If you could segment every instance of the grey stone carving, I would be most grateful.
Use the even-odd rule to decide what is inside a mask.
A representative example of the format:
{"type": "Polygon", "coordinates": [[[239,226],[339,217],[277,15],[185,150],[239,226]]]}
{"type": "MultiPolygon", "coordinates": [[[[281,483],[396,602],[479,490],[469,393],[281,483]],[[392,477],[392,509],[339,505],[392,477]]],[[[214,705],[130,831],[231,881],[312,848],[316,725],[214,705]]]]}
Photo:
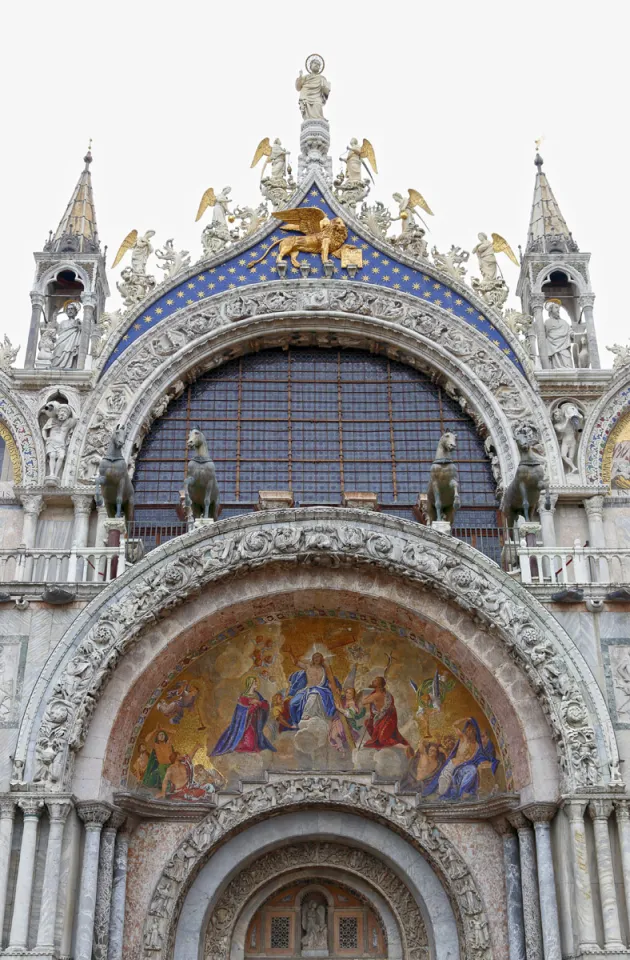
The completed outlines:
{"type": "MultiPolygon", "coordinates": [[[[253,235],[268,218],[268,211],[265,203],[261,203],[255,208],[248,206],[240,207],[236,207],[234,213],[235,219],[240,222],[238,227],[240,239],[253,235]]],[[[279,208],[274,205],[274,210],[279,208]]]]}
{"type": "Polygon", "coordinates": [[[392,219],[391,213],[382,201],[377,201],[372,205],[362,204],[361,210],[359,216],[359,220],[373,236],[381,239],[385,238],[389,229],[392,219]]]}
{"type": "Polygon", "coordinates": [[[457,465],[452,456],[456,447],[456,435],[448,430],[440,439],[435,458],[431,466],[427,497],[430,520],[440,522],[445,521],[453,525],[456,510],[460,505],[457,465]]]}
{"type": "Polygon", "coordinates": [[[42,428],[46,457],[46,482],[58,483],[60,479],[67,449],[71,435],[78,421],[73,415],[70,404],[53,401],[44,405],[43,412],[46,418],[42,428]]]}
{"type": "Polygon", "coordinates": [[[550,365],[552,369],[565,369],[573,367],[572,350],[572,339],[570,325],[560,314],[560,306],[554,302],[550,302],[547,306],[548,317],[545,326],[545,334],[550,365]]]}
{"type": "MultiPolygon", "coordinates": [[[[324,804],[361,810],[392,825],[415,845],[420,847],[429,861],[443,878],[459,911],[466,953],[472,960],[490,960],[491,954],[486,935],[487,923],[482,900],[468,867],[451,843],[415,806],[411,798],[396,796],[374,786],[335,776],[300,776],[259,786],[233,799],[210,814],[187,835],[163,869],[144,926],[144,955],[147,960],[161,960],[171,935],[172,918],[177,917],[188,878],[195,873],[217,843],[229,833],[263,814],[302,804],[324,804]]],[[[378,878],[377,887],[399,918],[409,957],[415,960],[426,960],[428,955],[425,926],[417,924],[417,907],[405,885],[382,864],[360,850],[352,850],[333,844],[306,844],[281,848],[252,863],[251,878],[245,871],[231,882],[214,912],[207,933],[205,956],[220,960],[229,957],[230,935],[241,908],[241,897],[249,899],[251,883],[257,889],[268,875],[274,876],[282,868],[307,858],[323,864],[343,865],[359,873],[369,881],[378,878]]]]}
{"type": "Polygon", "coordinates": [[[0,343],[0,371],[9,372],[13,366],[20,348],[18,345],[15,349],[5,333],[2,343],[0,343]]]}
{"type": "Polygon", "coordinates": [[[57,335],[57,320],[54,315],[48,322],[42,317],[40,324],[40,336],[36,364],[39,367],[50,366],[52,360],[55,343],[57,335]]]}
{"type": "Polygon", "coordinates": [[[0,728],[16,727],[18,720],[18,709],[22,686],[26,656],[26,646],[27,638],[23,636],[9,635],[0,639],[0,728]]]}
{"type": "MultiPolygon", "coordinates": [[[[116,664],[146,624],[153,622],[206,584],[248,569],[251,565],[298,559],[302,562],[314,562],[327,557],[335,562],[345,556],[360,564],[385,565],[389,571],[439,589],[500,631],[511,655],[522,662],[548,716],[557,741],[567,785],[590,784],[600,776],[593,728],[579,686],[570,672],[565,650],[550,631],[551,617],[544,628],[536,623],[536,616],[527,608],[522,590],[513,596],[514,584],[478,571],[478,554],[470,548],[472,560],[457,542],[457,557],[436,535],[419,535],[414,524],[403,529],[382,517],[373,525],[364,510],[356,521],[347,509],[330,509],[327,522],[319,511],[315,523],[306,510],[289,526],[274,523],[272,514],[265,514],[266,521],[238,519],[238,530],[230,520],[223,523],[221,532],[197,548],[195,539],[183,542],[185,552],[135,576],[126,589],[116,586],[117,599],[106,606],[97,622],[90,627],[54,686],[37,737],[35,780],[58,780],[65,768],[67,778],[71,773],[71,764],[64,764],[68,747],[73,754],[83,743],[91,713],[105,683],[116,664]]],[[[617,759],[611,732],[607,747],[613,760],[617,759]]]]}
{"type": "Polygon", "coordinates": [[[56,334],[50,363],[53,368],[64,369],[70,369],[76,366],[76,360],[78,356],[81,335],[80,304],[72,302],[65,307],[65,319],[56,318],[56,334]]]}
{"type": "Polygon", "coordinates": [[[479,294],[488,305],[500,311],[505,303],[509,292],[508,288],[499,270],[493,239],[489,239],[485,233],[478,233],[479,242],[471,252],[477,256],[481,278],[472,278],[471,284],[474,291],[479,294]]]}
{"type": "Polygon", "coordinates": [[[190,266],[190,253],[186,250],[176,251],[174,248],[174,239],[169,239],[165,241],[164,249],[155,251],[156,258],[160,261],[158,265],[164,272],[163,281],[167,281],[176,277],[190,266]]]}
{"type": "Polygon", "coordinates": [[[616,343],[606,348],[614,355],[613,368],[616,371],[630,365],[630,345],[623,346],[616,343]]]}
{"type": "Polygon", "coordinates": [[[443,272],[457,281],[462,281],[466,274],[466,267],[463,265],[468,262],[470,254],[458,246],[452,245],[450,249],[446,254],[441,254],[434,245],[431,251],[431,255],[436,266],[443,272]]]}
{"type": "Polygon", "coordinates": [[[130,309],[142,302],[156,285],[155,277],[147,274],[147,265],[149,257],[153,251],[150,240],[156,233],[152,230],[148,230],[141,236],[137,236],[130,247],[125,248],[132,250],[131,259],[131,267],[123,269],[121,273],[121,281],[116,284],[118,290],[123,298],[124,307],[130,309]]]}
{"type": "Polygon", "coordinates": [[[514,434],[520,453],[520,461],[513,479],[505,491],[501,504],[501,510],[505,517],[510,528],[515,525],[518,517],[523,516],[527,522],[533,518],[537,510],[540,496],[547,482],[544,460],[533,450],[539,441],[539,433],[534,425],[525,421],[515,425],[514,434]]]}
{"type": "Polygon", "coordinates": [[[302,932],[301,943],[303,955],[309,955],[309,951],[323,951],[327,952],[328,944],[327,911],[325,905],[313,899],[309,899],[303,902],[301,913],[302,932]]]}
{"type": "Polygon", "coordinates": [[[552,420],[560,447],[561,457],[567,471],[570,475],[578,473],[577,457],[580,435],[583,427],[584,417],[576,403],[572,401],[566,401],[559,404],[553,411],[552,420]]]}
{"type": "Polygon", "coordinates": [[[128,471],[127,463],[122,453],[122,449],[126,439],[126,427],[119,423],[112,433],[107,450],[100,462],[96,483],[95,501],[97,506],[105,505],[107,515],[111,518],[121,518],[123,514],[128,524],[131,520],[133,515],[134,499],[134,491],[128,471]]]}
{"type": "Polygon", "coordinates": [[[295,85],[299,93],[298,103],[303,120],[324,120],[323,108],[327,101],[331,91],[331,86],[322,73],[324,62],[316,53],[308,57],[306,63],[307,75],[301,69],[295,85]]]}
{"type": "Polygon", "coordinates": [[[232,239],[228,225],[228,219],[234,220],[234,216],[229,209],[231,188],[228,184],[216,196],[215,202],[212,208],[213,212],[211,222],[203,229],[201,241],[204,257],[214,256],[227,246],[232,239]]]}

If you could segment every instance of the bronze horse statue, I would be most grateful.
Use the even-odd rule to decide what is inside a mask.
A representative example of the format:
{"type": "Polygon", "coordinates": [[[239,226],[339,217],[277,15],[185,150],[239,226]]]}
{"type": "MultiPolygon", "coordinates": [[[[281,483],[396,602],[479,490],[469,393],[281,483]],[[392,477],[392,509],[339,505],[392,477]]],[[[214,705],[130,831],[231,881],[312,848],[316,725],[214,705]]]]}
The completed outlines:
{"type": "Polygon", "coordinates": [[[127,523],[132,520],[134,505],[134,489],[129,475],[126,461],[122,454],[122,449],[126,439],[126,427],[122,424],[118,424],[113,431],[107,450],[100,462],[96,479],[95,501],[97,506],[105,505],[108,517],[113,518],[120,518],[123,514],[127,523]]]}
{"type": "Polygon", "coordinates": [[[186,506],[191,508],[195,519],[199,518],[217,520],[219,511],[219,493],[214,462],[209,457],[207,444],[203,433],[198,429],[191,429],[187,442],[188,448],[194,452],[188,462],[187,474],[185,482],[186,500],[186,506]]]}
{"type": "Polygon", "coordinates": [[[430,521],[446,521],[451,524],[454,520],[455,512],[460,506],[457,465],[451,456],[456,447],[456,435],[448,430],[442,435],[438,444],[435,458],[431,466],[427,498],[430,521]]]}
{"type": "MultiPolygon", "coordinates": [[[[516,525],[517,520],[521,516],[528,522],[532,519],[537,511],[541,494],[547,485],[545,462],[533,449],[539,440],[537,428],[531,423],[523,422],[515,425],[514,434],[519,450],[520,460],[513,479],[504,492],[500,508],[510,529],[516,525]]],[[[547,509],[550,508],[549,492],[547,488],[547,509]]]]}

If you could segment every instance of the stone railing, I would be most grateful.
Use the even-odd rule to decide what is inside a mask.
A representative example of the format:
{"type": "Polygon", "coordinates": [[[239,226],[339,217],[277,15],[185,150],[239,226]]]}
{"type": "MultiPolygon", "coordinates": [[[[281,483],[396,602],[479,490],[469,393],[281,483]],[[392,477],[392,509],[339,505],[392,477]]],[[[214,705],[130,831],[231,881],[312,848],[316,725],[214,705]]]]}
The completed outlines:
{"type": "Polygon", "coordinates": [[[56,548],[40,548],[28,549],[24,547],[4,548],[0,549],[0,583],[23,582],[35,582],[51,584],[76,583],[105,584],[125,572],[126,561],[126,542],[121,538],[121,545],[116,547],[56,548]]]}
{"type": "Polygon", "coordinates": [[[610,584],[630,584],[630,548],[603,548],[582,546],[580,539],[576,539],[571,547],[561,547],[529,546],[522,541],[516,549],[518,557],[521,580],[522,584],[557,584],[561,585],[610,584]]]}

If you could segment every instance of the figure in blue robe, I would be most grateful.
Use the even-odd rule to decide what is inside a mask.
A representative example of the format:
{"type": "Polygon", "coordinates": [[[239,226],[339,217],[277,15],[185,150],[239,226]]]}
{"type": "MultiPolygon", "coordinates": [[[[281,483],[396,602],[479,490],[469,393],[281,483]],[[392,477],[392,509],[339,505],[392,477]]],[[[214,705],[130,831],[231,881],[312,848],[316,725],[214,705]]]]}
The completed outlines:
{"type": "Polygon", "coordinates": [[[484,743],[479,726],[475,718],[467,718],[458,742],[449,755],[436,785],[439,791],[440,800],[457,800],[467,798],[476,799],[479,787],[479,776],[478,767],[485,762],[490,762],[493,774],[499,763],[496,757],[493,745],[488,737],[486,745],[484,743]],[[476,743],[476,749],[473,755],[457,763],[457,754],[463,742],[476,743]]]}
{"type": "MultiPolygon", "coordinates": [[[[325,715],[332,718],[337,713],[330,681],[322,653],[313,653],[310,663],[304,664],[304,668],[293,673],[289,678],[289,715],[294,726],[298,725],[302,718],[308,698],[313,694],[319,695],[325,715]],[[317,683],[313,682],[313,676],[317,676],[317,683]]],[[[333,682],[341,689],[339,681],[333,677],[333,682]]]]}
{"type": "Polygon", "coordinates": [[[246,678],[242,694],[238,699],[229,727],[222,734],[212,752],[211,756],[217,756],[232,752],[251,753],[257,753],[266,749],[276,752],[275,748],[266,737],[263,730],[269,716],[269,704],[256,689],[256,677],[250,676],[246,678]]]}

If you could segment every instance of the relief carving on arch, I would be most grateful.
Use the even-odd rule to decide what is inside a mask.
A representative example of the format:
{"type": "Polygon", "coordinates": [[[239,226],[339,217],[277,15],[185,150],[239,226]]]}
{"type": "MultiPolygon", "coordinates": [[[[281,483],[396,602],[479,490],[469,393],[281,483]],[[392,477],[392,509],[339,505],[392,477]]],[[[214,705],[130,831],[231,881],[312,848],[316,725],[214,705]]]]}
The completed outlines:
{"type": "MultiPolygon", "coordinates": [[[[241,912],[252,895],[270,880],[294,869],[332,867],[357,874],[371,884],[384,897],[397,920],[402,937],[404,954],[410,960],[429,960],[429,950],[425,923],[419,908],[406,885],[382,862],[365,851],[335,843],[310,842],[293,844],[274,850],[249,865],[230,883],[214,909],[207,928],[204,955],[207,960],[228,960],[234,928],[241,912]]],[[[168,887],[162,886],[161,890],[157,888],[150,906],[150,915],[155,908],[157,917],[167,909],[168,887]]]]}
{"type": "MultiPolygon", "coordinates": [[[[165,866],[154,892],[143,932],[144,960],[160,960],[169,956],[175,931],[170,918],[177,917],[190,882],[202,866],[212,848],[229,833],[272,812],[301,805],[325,804],[362,811],[392,826],[420,850],[441,876],[457,908],[457,920],[466,945],[466,956],[474,960],[492,960],[493,955],[483,901],[467,865],[451,843],[438,828],[416,809],[411,798],[396,796],[374,786],[341,777],[305,776],[261,785],[235,798],[209,815],[192,829],[165,866]]],[[[356,870],[368,879],[378,880],[378,888],[400,918],[403,931],[407,936],[408,922],[400,913],[402,905],[407,918],[411,916],[411,894],[395,876],[388,884],[387,867],[375,860],[372,875],[364,874],[357,863],[356,870]]],[[[233,926],[239,907],[235,906],[223,923],[223,914],[207,938],[216,943],[217,953],[211,956],[228,957],[229,931],[233,926]]],[[[425,957],[424,926],[417,929],[407,943],[410,957],[420,960],[425,957]]],[[[352,869],[353,852],[341,847],[344,852],[342,863],[352,869]]],[[[247,877],[242,874],[236,880],[248,887],[247,877]]]]}
{"type": "MultiPolygon", "coordinates": [[[[156,415],[152,413],[177,379],[189,382],[208,369],[221,365],[246,350],[248,344],[234,341],[229,331],[235,321],[247,321],[261,327],[256,336],[264,336],[264,346],[350,346],[371,345],[370,337],[361,328],[361,318],[384,321],[422,338],[424,365],[401,340],[387,351],[390,357],[435,373],[435,365],[426,357],[435,344],[449,358],[451,368],[447,378],[451,393],[474,418],[485,434],[489,429],[497,444],[501,431],[487,398],[491,393],[511,424],[526,418],[535,421],[547,450],[554,450],[555,439],[542,404],[538,410],[535,398],[525,379],[515,376],[515,364],[491,346],[480,332],[451,314],[428,303],[419,305],[415,298],[384,289],[368,290],[355,285],[323,281],[314,292],[296,288],[294,282],[274,281],[273,287],[246,293],[235,291],[218,296],[211,302],[198,303],[162,322],[151,338],[142,337],[104,376],[100,394],[96,390],[92,409],[77,435],[71,457],[78,482],[87,482],[92,475],[95,458],[102,453],[107,436],[122,414],[133,423],[142,425],[138,433],[144,435],[156,415]],[[465,398],[468,390],[459,365],[462,361],[473,371],[486,395],[484,416],[480,416],[481,398],[476,399],[477,412],[465,398]],[[199,355],[201,346],[207,350],[208,336],[222,329],[226,342],[207,363],[191,367],[192,358],[199,355]],[[281,321],[294,320],[296,312],[308,315],[308,331],[271,328],[267,318],[275,315],[281,321]],[[355,319],[352,330],[343,321],[337,333],[316,327],[330,315],[355,319]],[[186,353],[174,364],[174,353],[185,346],[186,353]],[[115,396],[121,396],[120,403],[113,405],[115,396]]],[[[514,467],[511,438],[502,442],[501,455],[508,472],[514,467]]],[[[243,335],[239,328],[234,328],[234,336],[243,335]]],[[[415,335],[409,344],[415,346],[415,335]]]]}
{"type": "MultiPolygon", "coordinates": [[[[427,585],[498,630],[511,657],[521,665],[541,702],[557,745],[565,790],[620,782],[616,747],[609,717],[599,691],[577,654],[571,656],[558,636],[558,624],[519,587],[475,551],[456,541],[453,546],[425,528],[381,516],[376,520],[343,508],[302,509],[291,524],[277,522],[271,512],[262,520],[255,516],[220,523],[210,535],[200,530],[184,536],[157,562],[150,557],[131,571],[126,586],[116,581],[116,600],[103,593],[98,620],[74,628],[82,638],[53,685],[37,735],[32,780],[62,789],[70,783],[74,755],[85,742],[90,719],[103,689],[121,658],[139,638],[144,627],[163,617],[203,587],[229,576],[246,575],[251,567],[288,561],[320,565],[358,564],[380,567],[389,573],[427,585]],[[592,720],[580,686],[588,686],[590,699],[604,733],[607,755],[600,763],[592,720]]],[[[16,753],[17,764],[26,760],[31,720],[24,721],[16,753]]]]}

